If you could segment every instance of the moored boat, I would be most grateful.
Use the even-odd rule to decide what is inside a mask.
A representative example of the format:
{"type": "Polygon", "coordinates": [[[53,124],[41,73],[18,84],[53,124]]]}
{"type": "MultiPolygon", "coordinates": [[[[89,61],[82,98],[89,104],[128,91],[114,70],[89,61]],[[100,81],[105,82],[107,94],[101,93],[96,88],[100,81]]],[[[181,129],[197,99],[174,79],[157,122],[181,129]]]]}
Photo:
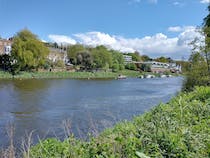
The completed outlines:
{"type": "Polygon", "coordinates": [[[116,78],[119,79],[126,79],[128,77],[124,75],[120,75],[116,78]]]}

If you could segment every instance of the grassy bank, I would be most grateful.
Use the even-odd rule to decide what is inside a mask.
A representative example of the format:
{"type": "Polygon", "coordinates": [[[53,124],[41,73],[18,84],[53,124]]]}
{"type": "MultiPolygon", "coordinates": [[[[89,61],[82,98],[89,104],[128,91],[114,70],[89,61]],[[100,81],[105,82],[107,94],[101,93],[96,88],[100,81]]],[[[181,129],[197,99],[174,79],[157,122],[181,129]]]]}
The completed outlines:
{"type": "Polygon", "coordinates": [[[76,139],[72,136],[64,141],[59,140],[54,138],[40,141],[40,143],[29,150],[30,157],[39,158],[37,157],[46,158],[58,158],[62,157],[77,158],[142,158],[152,157],[181,158],[208,158],[210,155],[210,130],[209,126],[210,122],[210,87],[200,87],[189,93],[181,93],[166,104],[161,104],[143,115],[139,116],[128,122],[123,122],[118,124],[112,128],[106,130],[97,137],[91,139],[87,142],[76,139]]]}
{"type": "Polygon", "coordinates": [[[26,79],[35,78],[39,79],[44,78],[62,78],[85,79],[92,79],[109,78],[118,78],[116,77],[120,74],[125,75],[129,77],[135,77],[139,76],[140,73],[136,71],[126,70],[122,70],[124,71],[116,72],[117,73],[111,72],[93,72],[95,73],[89,72],[70,72],[66,71],[60,72],[21,72],[18,74],[13,76],[13,75],[7,72],[0,71],[0,79],[13,79],[11,78],[20,79],[26,79]]]}

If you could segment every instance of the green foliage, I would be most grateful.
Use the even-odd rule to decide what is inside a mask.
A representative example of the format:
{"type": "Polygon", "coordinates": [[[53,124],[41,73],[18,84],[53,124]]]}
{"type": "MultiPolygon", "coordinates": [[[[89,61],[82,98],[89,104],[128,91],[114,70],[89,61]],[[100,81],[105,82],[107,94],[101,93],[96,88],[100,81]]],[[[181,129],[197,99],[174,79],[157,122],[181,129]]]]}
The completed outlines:
{"type": "Polygon", "coordinates": [[[210,138],[210,130],[209,126],[210,120],[209,118],[210,114],[210,87],[197,87],[193,92],[180,94],[176,97],[166,104],[161,104],[153,109],[149,112],[135,118],[130,122],[125,121],[116,125],[112,128],[106,130],[97,137],[93,138],[86,142],[71,137],[63,142],[56,139],[50,139],[42,141],[31,149],[31,157],[38,158],[52,157],[91,158],[118,158],[125,157],[134,158],[138,157],[147,158],[145,157],[190,158],[197,157],[208,158],[210,154],[209,146],[210,138]]]}
{"type": "Polygon", "coordinates": [[[188,61],[176,61],[177,66],[178,65],[181,65],[182,69],[182,73],[185,73],[189,71],[190,66],[190,62],[188,61]]]}
{"type": "Polygon", "coordinates": [[[147,64],[141,64],[140,69],[145,72],[151,72],[151,65],[147,64]]]}
{"type": "Polygon", "coordinates": [[[4,70],[5,71],[10,71],[11,69],[12,64],[11,66],[12,61],[10,56],[6,54],[2,54],[4,55],[0,55],[0,69],[4,70]]]}
{"type": "Polygon", "coordinates": [[[82,67],[86,70],[91,69],[93,61],[92,56],[89,51],[81,51],[83,52],[78,52],[77,55],[76,60],[77,58],[77,65],[79,65],[84,66],[82,67]]]}
{"type": "Polygon", "coordinates": [[[189,69],[188,67],[188,72],[186,74],[186,79],[183,88],[183,90],[189,91],[194,89],[195,86],[202,86],[202,85],[206,86],[210,84],[210,73],[208,71],[208,67],[204,57],[199,53],[201,52],[193,52],[189,60],[190,64],[189,69]]]}
{"type": "Polygon", "coordinates": [[[133,53],[129,53],[126,55],[132,56],[132,61],[141,61],[141,58],[139,52],[135,52],[133,53]]]}
{"type": "Polygon", "coordinates": [[[112,64],[113,62],[112,68],[113,72],[118,72],[119,70],[123,70],[124,68],[124,61],[123,54],[117,51],[112,50],[111,52],[112,54],[112,64]]]}
{"type": "Polygon", "coordinates": [[[108,51],[106,47],[102,46],[98,46],[95,48],[93,48],[91,52],[93,57],[93,68],[97,68],[95,69],[102,68],[107,68],[107,64],[109,69],[109,67],[112,67],[112,56],[110,52],[111,51],[108,51]]]}
{"type": "Polygon", "coordinates": [[[206,85],[209,86],[210,84],[210,22],[210,5],[209,3],[208,10],[208,15],[204,18],[203,31],[204,32],[202,32],[205,38],[204,45],[200,45],[200,39],[196,38],[191,43],[191,44],[193,47],[191,56],[189,60],[190,64],[191,64],[190,67],[189,71],[187,73],[186,79],[183,90],[194,90],[192,89],[196,86],[206,85]]]}
{"type": "Polygon", "coordinates": [[[137,66],[133,63],[129,63],[125,65],[125,68],[131,70],[137,70],[137,66]]]}
{"type": "Polygon", "coordinates": [[[15,73],[21,70],[27,70],[38,69],[38,68],[43,66],[45,62],[46,58],[49,53],[49,51],[47,47],[45,47],[43,43],[33,34],[28,30],[25,29],[17,33],[17,34],[14,38],[13,42],[12,49],[11,57],[15,63],[12,68],[12,72],[15,73]]]}
{"type": "Polygon", "coordinates": [[[149,56],[145,55],[142,55],[141,57],[142,61],[152,61],[152,60],[149,56]]]}
{"type": "Polygon", "coordinates": [[[159,62],[168,63],[173,62],[173,61],[171,58],[167,58],[162,56],[160,57],[155,59],[155,61],[159,62]]]}
{"type": "Polygon", "coordinates": [[[75,44],[77,45],[72,45],[67,48],[67,55],[69,59],[72,64],[77,64],[77,54],[80,52],[82,52],[86,50],[86,49],[83,45],[75,44]]]}
{"type": "Polygon", "coordinates": [[[55,62],[54,65],[55,67],[64,68],[65,66],[64,62],[61,60],[59,60],[55,62]]]}

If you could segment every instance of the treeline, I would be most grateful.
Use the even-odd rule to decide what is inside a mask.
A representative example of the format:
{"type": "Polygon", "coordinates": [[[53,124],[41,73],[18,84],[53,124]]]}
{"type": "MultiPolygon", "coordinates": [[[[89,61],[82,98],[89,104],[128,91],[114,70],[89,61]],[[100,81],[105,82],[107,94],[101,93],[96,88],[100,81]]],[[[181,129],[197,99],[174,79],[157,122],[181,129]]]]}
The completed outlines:
{"type": "Polygon", "coordinates": [[[0,56],[0,68],[5,71],[8,71],[15,75],[21,71],[36,71],[39,69],[50,69],[56,67],[65,67],[65,63],[66,65],[73,64],[74,68],[81,71],[108,71],[117,72],[124,69],[135,70],[149,71],[150,69],[147,65],[143,65],[139,66],[133,63],[127,63],[122,55],[130,56],[133,61],[155,61],[168,63],[173,61],[171,58],[161,57],[153,59],[146,55],[141,56],[139,52],[129,53],[123,53],[119,51],[109,49],[103,46],[90,47],[78,44],[74,45],[66,45],[54,43],[44,43],[38,39],[38,37],[28,30],[24,29],[19,32],[13,37],[13,41],[11,55],[4,54],[0,56]],[[53,61],[48,57],[52,52],[51,48],[53,48],[53,53],[55,53],[57,49],[57,55],[63,53],[67,53],[67,57],[64,62],[64,58],[54,61],[53,61]]]}
{"type": "Polygon", "coordinates": [[[124,64],[125,66],[123,55],[122,53],[114,50],[109,50],[104,46],[98,46],[94,48],[90,47],[86,47],[82,45],[77,44],[77,45],[68,46],[67,49],[67,53],[69,61],[74,65],[79,66],[81,70],[82,69],[87,71],[88,70],[97,70],[102,69],[106,71],[111,69],[113,71],[117,71],[122,70],[125,68],[124,64]]]}

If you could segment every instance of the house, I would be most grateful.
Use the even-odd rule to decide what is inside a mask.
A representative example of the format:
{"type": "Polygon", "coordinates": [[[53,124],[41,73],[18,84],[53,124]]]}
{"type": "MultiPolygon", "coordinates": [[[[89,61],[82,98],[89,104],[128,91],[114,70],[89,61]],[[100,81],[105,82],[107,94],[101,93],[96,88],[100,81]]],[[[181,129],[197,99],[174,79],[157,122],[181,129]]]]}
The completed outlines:
{"type": "Polygon", "coordinates": [[[67,65],[68,61],[67,52],[63,50],[55,48],[50,48],[52,47],[49,48],[50,52],[48,56],[48,59],[54,63],[58,61],[63,61],[65,65],[66,63],[67,65]]]}
{"type": "Polygon", "coordinates": [[[171,72],[181,73],[181,66],[176,64],[177,63],[165,63],[153,61],[148,61],[146,62],[141,62],[141,64],[146,64],[150,66],[151,70],[151,72],[156,73],[171,72]]]}
{"type": "Polygon", "coordinates": [[[123,55],[123,56],[125,63],[131,63],[132,61],[132,56],[127,55],[123,55]]]}
{"type": "Polygon", "coordinates": [[[12,47],[12,41],[10,38],[9,40],[5,39],[0,39],[0,55],[4,55],[5,54],[9,55],[11,53],[12,47]]]}

